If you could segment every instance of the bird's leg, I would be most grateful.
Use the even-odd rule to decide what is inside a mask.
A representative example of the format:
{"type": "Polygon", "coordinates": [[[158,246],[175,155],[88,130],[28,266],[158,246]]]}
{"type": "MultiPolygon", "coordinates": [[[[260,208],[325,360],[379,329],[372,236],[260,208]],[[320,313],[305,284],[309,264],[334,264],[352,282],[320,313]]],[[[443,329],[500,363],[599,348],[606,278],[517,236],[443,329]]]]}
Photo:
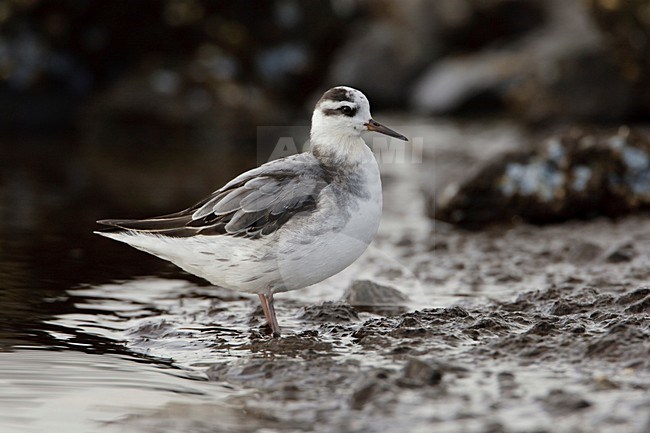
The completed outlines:
{"type": "Polygon", "coordinates": [[[269,315],[268,303],[264,294],[258,294],[259,298],[260,298],[261,304],[264,314],[266,320],[266,324],[270,325],[271,321],[269,315]]]}
{"type": "Polygon", "coordinates": [[[280,329],[279,325],[277,321],[276,315],[273,303],[273,293],[267,294],[260,294],[258,295],[260,299],[267,323],[271,328],[273,337],[280,337],[280,329]]]}
{"type": "Polygon", "coordinates": [[[269,323],[271,326],[273,337],[279,338],[281,334],[279,325],[277,320],[273,302],[273,293],[271,292],[267,295],[265,295],[268,301],[268,306],[270,319],[271,319],[269,323]]]}

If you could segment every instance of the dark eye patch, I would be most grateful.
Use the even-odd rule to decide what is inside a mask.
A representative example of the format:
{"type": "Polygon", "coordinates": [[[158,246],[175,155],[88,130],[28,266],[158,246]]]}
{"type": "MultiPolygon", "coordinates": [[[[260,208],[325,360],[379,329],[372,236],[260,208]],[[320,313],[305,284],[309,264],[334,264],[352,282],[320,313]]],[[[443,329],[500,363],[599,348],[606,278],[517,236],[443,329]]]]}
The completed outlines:
{"type": "Polygon", "coordinates": [[[355,108],[345,105],[338,109],[341,113],[345,115],[345,116],[352,117],[357,113],[357,109],[355,106],[355,108]]]}
{"type": "Polygon", "coordinates": [[[322,110],[325,115],[329,116],[338,115],[342,114],[348,117],[354,117],[358,111],[358,107],[352,107],[345,105],[335,109],[326,109],[322,110]]]}

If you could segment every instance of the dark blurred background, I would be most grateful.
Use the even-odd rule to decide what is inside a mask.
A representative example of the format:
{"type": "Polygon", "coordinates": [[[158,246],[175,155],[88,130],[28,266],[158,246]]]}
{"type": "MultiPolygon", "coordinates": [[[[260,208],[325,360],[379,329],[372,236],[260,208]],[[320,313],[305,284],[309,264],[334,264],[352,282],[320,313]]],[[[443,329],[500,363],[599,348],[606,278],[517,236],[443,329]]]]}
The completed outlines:
{"type": "Polygon", "coordinates": [[[559,0],[537,1],[513,0],[386,0],[370,1],[336,0],[301,2],[292,0],[227,2],[223,1],[171,0],[127,2],[5,0],[0,3],[0,120],[3,132],[24,135],[50,134],[88,129],[100,134],[102,127],[129,125],[173,132],[198,133],[202,122],[211,123],[217,137],[240,137],[251,125],[283,123],[307,112],[314,96],[330,85],[344,83],[364,89],[376,108],[405,109],[432,114],[507,113],[531,122],[565,119],[616,120],[646,116],[650,105],[648,39],[650,5],[644,0],[559,0]]]}
{"type": "Polygon", "coordinates": [[[145,128],[153,124],[174,130],[198,128],[208,118],[220,136],[232,136],[255,125],[286,121],[307,112],[314,96],[328,86],[341,83],[360,87],[371,96],[374,107],[413,110],[433,114],[489,113],[506,112],[531,122],[565,119],[616,120],[647,115],[650,97],[647,85],[649,6],[644,0],[554,0],[542,1],[509,0],[371,1],[337,0],[302,2],[290,0],[237,2],[184,0],[127,2],[5,0],[0,5],[1,40],[0,45],[0,120],[3,132],[30,135],[78,131],[98,123],[132,124],[145,128]]]}
{"type": "Polygon", "coordinates": [[[0,268],[5,287],[14,279],[28,285],[64,285],[104,276],[114,278],[165,266],[157,260],[92,236],[95,219],[110,217],[142,217],[172,211],[188,205],[256,162],[257,126],[307,124],[315,99],[331,85],[344,84],[360,88],[370,97],[374,111],[398,112],[424,123],[434,115],[467,118],[509,118],[536,130],[575,122],[610,125],[645,122],[650,112],[650,1],[640,0],[409,0],[233,1],[163,0],[62,1],[0,0],[0,268]],[[113,260],[125,263],[116,269],[113,260]]]}

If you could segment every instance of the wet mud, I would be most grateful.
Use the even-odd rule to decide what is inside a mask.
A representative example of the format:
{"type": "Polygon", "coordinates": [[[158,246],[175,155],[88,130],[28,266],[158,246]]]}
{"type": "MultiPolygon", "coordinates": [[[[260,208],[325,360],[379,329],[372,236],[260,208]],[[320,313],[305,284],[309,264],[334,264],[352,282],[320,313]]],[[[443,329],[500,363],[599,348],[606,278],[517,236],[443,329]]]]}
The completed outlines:
{"type": "MultiPolygon", "coordinates": [[[[171,424],[184,431],[287,431],[362,432],[385,431],[522,432],[647,432],[650,427],[650,274],[647,235],[650,225],[645,215],[614,221],[604,219],[546,227],[520,226],[470,233],[446,226],[434,228],[428,238],[397,242],[393,252],[425,282],[426,294],[406,297],[412,287],[371,283],[368,279],[352,283],[349,291],[338,294],[339,300],[323,302],[317,292],[295,292],[277,297],[278,313],[284,335],[279,339],[270,338],[263,324],[263,315],[254,297],[229,296],[227,291],[178,280],[147,279],[109,286],[80,289],[76,293],[92,300],[92,307],[107,312],[92,319],[123,329],[111,338],[122,338],[129,350],[156,359],[166,359],[179,368],[202,374],[208,381],[230,390],[216,409],[242,420],[216,428],[210,410],[198,405],[164,407],[152,414],[127,417],[119,426],[153,432],[171,424]],[[407,312],[369,310],[366,305],[385,298],[405,302],[407,312]],[[463,288],[450,297],[442,296],[446,286],[463,288]],[[364,305],[353,307],[347,302],[363,295],[364,305]],[[157,312],[145,312],[141,306],[154,304],[157,312]],[[136,292],[140,306],[133,303],[136,292]]],[[[60,323],[81,321],[63,316],[60,323]]]]}
{"type": "Polygon", "coordinates": [[[309,309],[330,318],[326,323],[305,322],[305,327],[316,328],[316,332],[253,344],[254,350],[264,349],[272,359],[247,359],[221,363],[209,368],[208,377],[261,391],[259,397],[245,403],[282,416],[296,429],[317,422],[331,431],[374,431],[387,428],[397,432],[402,425],[419,432],[435,426],[452,431],[641,431],[648,428],[650,374],[650,288],[636,285],[613,286],[593,280],[570,281],[524,292],[507,301],[495,301],[480,305],[422,309],[392,317],[374,317],[350,323],[350,316],[340,317],[340,305],[324,304],[309,309]],[[612,403],[626,401],[632,417],[622,414],[612,403]],[[353,360],[334,349],[337,345],[357,356],[353,360]],[[286,402],[296,402],[296,411],[287,410],[286,402]],[[355,429],[362,419],[363,428],[355,429]]]}

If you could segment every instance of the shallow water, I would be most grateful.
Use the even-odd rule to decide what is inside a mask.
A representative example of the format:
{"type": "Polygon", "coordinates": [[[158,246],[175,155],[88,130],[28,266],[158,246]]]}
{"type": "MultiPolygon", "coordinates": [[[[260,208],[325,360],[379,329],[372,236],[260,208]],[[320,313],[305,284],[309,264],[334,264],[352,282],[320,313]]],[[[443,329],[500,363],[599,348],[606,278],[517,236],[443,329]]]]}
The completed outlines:
{"type": "MultiPolygon", "coordinates": [[[[2,394],[0,408],[0,423],[5,431],[96,431],[100,428],[107,431],[122,431],[119,421],[127,414],[132,417],[148,415],[151,411],[169,404],[196,404],[220,401],[234,392],[206,382],[201,376],[146,359],[127,355],[107,354],[98,355],[66,350],[54,351],[41,347],[23,346],[0,356],[0,375],[2,379],[2,394]]],[[[63,333],[58,338],[67,338],[63,333]]]]}
{"type": "Polygon", "coordinates": [[[176,150],[168,148],[156,164],[135,159],[124,168],[118,157],[83,143],[55,140],[22,143],[6,142],[0,146],[0,286],[0,431],[139,431],[233,432],[274,431],[439,431],[443,432],[532,431],[646,432],[650,427],[650,320],[648,316],[649,223],[643,215],[617,221],[599,220],[546,227],[517,226],[472,233],[430,223],[424,216],[420,179],[439,169],[436,161],[440,152],[472,152],[473,157],[487,158],[491,152],[517,145],[524,135],[515,125],[436,123],[396,118],[385,122],[413,137],[425,137],[422,159],[380,156],[384,186],[385,214],[376,240],[360,260],[339,275],[308,289],[276,296],[283,339],[273,341],[264,332],[258,299],[210,286],[148,255],[91,234],[95,219],[118,216],[148,216],[186,205],[256,161],[254,155],[235,155],[218,174],[202,169],[215,154],[214,148],[183,162],[191,168],[174,172],[176,150]],[[389,315],[354,309],[341,301],[347,288],[358,279],[368,279],[399,289],[410,300],[389,315]],[[612,252],[631,243],[633,253],[621,263],[607,259],[612,252]]]}

